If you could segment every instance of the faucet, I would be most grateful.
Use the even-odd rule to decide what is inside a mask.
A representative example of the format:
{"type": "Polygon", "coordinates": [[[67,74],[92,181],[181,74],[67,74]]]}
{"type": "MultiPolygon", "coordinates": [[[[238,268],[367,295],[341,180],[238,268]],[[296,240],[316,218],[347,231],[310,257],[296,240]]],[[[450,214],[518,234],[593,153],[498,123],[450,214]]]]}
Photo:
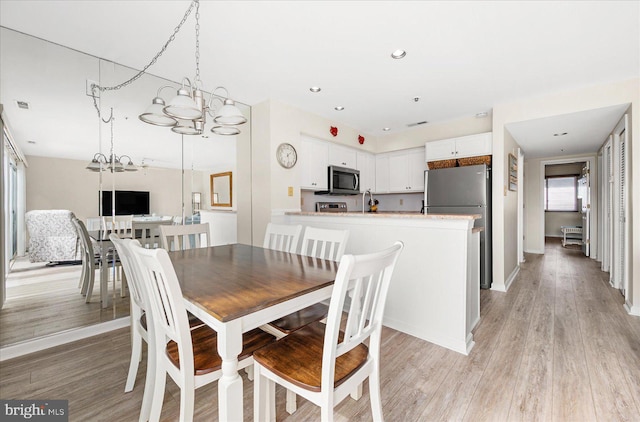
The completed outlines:
{"type": "Polygon", "coordinates": [[[370,198],[370,205],[374,204],[374,202],[371,190],[369,189],[367,189],[364,193],[363,191],[362,202],[362,213],[365,213],[365,204],[364,200],[367,193],[369,194],[370,198]]]}

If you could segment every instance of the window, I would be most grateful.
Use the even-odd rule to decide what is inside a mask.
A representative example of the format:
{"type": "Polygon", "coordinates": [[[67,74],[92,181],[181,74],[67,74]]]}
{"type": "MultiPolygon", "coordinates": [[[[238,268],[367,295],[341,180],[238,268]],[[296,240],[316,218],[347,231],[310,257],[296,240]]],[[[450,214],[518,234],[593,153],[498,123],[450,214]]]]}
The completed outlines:
{"type": "Polygon", "coordinates": [[[558,177],[551,177],[545,178],[544,194],[545,204],[545,211],[565,211],[574,212],[578,211],[577,192],[577,176],[560,176],[558,177]]]}

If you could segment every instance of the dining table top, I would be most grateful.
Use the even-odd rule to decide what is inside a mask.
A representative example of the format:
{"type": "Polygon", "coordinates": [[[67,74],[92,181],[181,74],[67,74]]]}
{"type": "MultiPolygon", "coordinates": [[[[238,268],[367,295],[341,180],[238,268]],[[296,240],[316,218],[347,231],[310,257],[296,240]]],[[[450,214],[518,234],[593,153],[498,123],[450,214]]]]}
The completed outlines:
{"type": "Polygon", "coordinates": [[[227,322],[247,315],[299,296],[333,285],[338,266],[336,262],[242,244],[227,245],[168,252],[185,298],[222,322],[227,322]]]}

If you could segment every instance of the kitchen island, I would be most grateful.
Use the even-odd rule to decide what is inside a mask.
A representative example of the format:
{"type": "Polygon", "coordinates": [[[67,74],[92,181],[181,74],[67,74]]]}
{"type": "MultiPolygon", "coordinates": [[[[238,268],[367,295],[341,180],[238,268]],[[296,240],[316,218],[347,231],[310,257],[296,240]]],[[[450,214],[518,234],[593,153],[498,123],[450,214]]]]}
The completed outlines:
{"type": "Polygon", "coordinates": [[[350,234],[345,253],[354,254],[368,253],[388,247],[396,240],[404,241],[405,247],[396,265],[385,310],[384,325],[466,355],[474,346],[472,330],[480,320],[479,305],[479,228],[473,228],[474,222],[480,215],[421,214],[416,212],[344,213],[288,212],[283,215],[273,216],[273,222],[334,229],[350,230],[350,234]]]}

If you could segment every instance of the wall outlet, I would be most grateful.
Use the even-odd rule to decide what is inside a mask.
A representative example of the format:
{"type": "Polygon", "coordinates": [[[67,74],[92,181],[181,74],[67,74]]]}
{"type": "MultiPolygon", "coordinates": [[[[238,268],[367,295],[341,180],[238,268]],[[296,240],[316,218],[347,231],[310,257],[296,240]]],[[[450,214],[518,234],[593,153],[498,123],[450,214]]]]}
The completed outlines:
{"type": "Polygon", "coordinates": [[[293,196],[293,188],[294,187],[290,186],[288,188],[288,196],[291,196],[289,197],[293,196]]]}
{"type": "Polygon", "coordinates": [[[400,199],[399,202],[399,203],[402,207],[403,203],[403,199],[400,199]]]}

